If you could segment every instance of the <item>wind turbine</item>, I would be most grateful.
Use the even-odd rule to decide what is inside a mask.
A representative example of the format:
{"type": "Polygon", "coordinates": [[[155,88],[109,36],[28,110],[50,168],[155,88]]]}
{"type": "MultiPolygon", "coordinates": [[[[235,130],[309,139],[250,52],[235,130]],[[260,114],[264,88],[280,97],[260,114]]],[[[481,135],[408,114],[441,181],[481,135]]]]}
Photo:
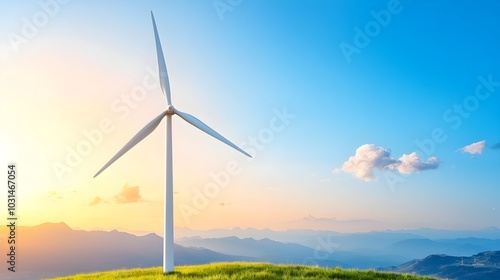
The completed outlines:
{"type": "Polygon", "coordinates": [[[173,219],[173,175],[172,152],[172,116],[177,115],[184,120],[199,129],[233,148],[251,158],[251,155],[247,153],[211,128],[200,120],[190,114],[179,111],[172,105],[169,82],[165,61],[157,29],[153,13],[151,10],[151,15],[155,38],[161,89],[166,98],[166,110],[160,114],[143,127],[135,136],[94,175],[94,178],[102,172],[114,162],[155,130],[164,117],[166,117],[166,183],[164,209],[165,213],[164,229],[163,256],[163,272],[165,273],[174,271],[174,240],[173,236],[174,232],[173,219]]]}

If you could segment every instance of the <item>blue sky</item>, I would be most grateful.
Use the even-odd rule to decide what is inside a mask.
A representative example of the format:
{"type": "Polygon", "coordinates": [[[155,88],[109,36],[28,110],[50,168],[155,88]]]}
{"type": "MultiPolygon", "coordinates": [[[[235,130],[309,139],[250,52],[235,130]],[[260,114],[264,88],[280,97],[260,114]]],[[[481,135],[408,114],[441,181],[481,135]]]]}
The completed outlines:
{"type": "Polygon", "coordinates": [[[500,150],[491,148],[500,141],[497,125],[500,118],[500,71],[498,66],[500,43],[497,34],[499,2],[491,1],[474,2],[470,1],[227,1],[148,1],[125,3],[91,1],[43,2],[57,4],[58,10],[24,43],[14,46],[11,34],[23,35],[24,18],[33,23],[36,14],[45,11],[37,1],[1,2],[0,44],[2,105],[2,153],[6,162],[18,162],[33,176],[22,179],[29,188],[23,194],[30,203],[48,209],[35,215],[35,206],[23,208],[29,222],[62,221],[84,228],[112,226],[123,229],[161,231],[161,211],[161,202],[164,164],[162,146],[164,134],[157,131],[96,180],[91,180],[92,174],[146,123],[164,109],[160,89],[149,89],[147,96],[124,113],[122,95],[129,95],[156,64],[153,34],[149,12],[154,11],[167,63],[174,105],[196,116],[233,141],[254,152],[254,159],[249,161],[177,119],[174,120],[174,153],[176,197],[176,225],[203,228],[240,226],[280,228],[305,227],[336,229],[335,220],[368,220],[380,223],[378,228],[369,223],[362,229],[437,227],[454,229],[500,227],[499,176],[500,150]],[[111,119],[115,128],[61,179],[54,173],[54,163],[64,163],[68,147],[76,147],[85,140],[81,130],[97,128],[104,117],[111,119]],[[197,191],[213,180],[210,174],[222,170],[232,159],[237,161],[243,170],[201,210],[193,206],[197,191]],[[351,173],[345,165],[361,146],[376,154],[373,160],[356,161],[351,173]],[[270,122],[285,111],[292,115],[281,131],[270,130],[270,122]],[[402,156],[414,153],[420,157],[402,174],[402,156]],[[440,134],[431,152],[426,151],[417,143],[428,143],[437,129],[440,134]],[[260,136],[266,139],[260,150],[250,147],[248,138],[260,136]],[[332,219],[332,224],[319,223],[302,223],[307,216],[332,219]],[[137,214],[128,222],[114,217],[123,211],[137,214]],[[196,208],[188,223],[180,205],[196,208]],[[353,176],[353,172],[367,169],[375,171],[372,176],[353,176]],[[117,203],[117,194],[131,195],[129,203],[117,203]],[[476,155],[459,150],[476,142],[476,155]],[[345,55],[345,44],[357,49],[355,53],[345,55]],[[26,116],[38,111],[36,120],[26,116]],[[144,215],[151,215],[151,220],[143,221],[144,215]],[[491,80],[488,88],[482,80],[491,80]]]}

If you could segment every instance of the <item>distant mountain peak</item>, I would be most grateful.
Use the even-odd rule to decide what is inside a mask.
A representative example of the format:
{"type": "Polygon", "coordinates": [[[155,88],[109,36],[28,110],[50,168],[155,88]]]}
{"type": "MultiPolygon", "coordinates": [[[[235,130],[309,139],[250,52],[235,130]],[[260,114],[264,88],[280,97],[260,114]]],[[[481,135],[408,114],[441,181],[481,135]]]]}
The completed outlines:
{"type": "Polygon", "coordinates": [[[51,230],[58,231],[65,230],[63,231],[72,230],[72,228],[67,225],[67,224],[63,222],[55,223],[48,222],[32,227],[33,229],[42,230],[51,230]]]}

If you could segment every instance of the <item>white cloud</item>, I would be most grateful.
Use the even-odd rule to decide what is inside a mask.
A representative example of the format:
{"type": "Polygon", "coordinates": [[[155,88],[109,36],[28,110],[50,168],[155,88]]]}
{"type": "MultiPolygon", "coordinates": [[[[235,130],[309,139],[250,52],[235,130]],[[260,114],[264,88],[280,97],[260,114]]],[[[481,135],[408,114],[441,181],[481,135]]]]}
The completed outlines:
{"type": "Polygon", "coordinates": [[[460,149],[458,149],[464,153],[477,154],[481,154],[483,151],[486,145],[486,141],[485,140],[481,140],[483,141],[476,142],[466,146],[460,149]]]}
{"type": "Polygon", "coordinates": [[[396,160],[390,157],[390,151],[387,150],[381,147],[377,147],[372,144],[366,144],[359,147],[356,151],[355,155],[350,157],[348,161],[344,162],[342,167],[342,171],[352,173],[355,177],[364,181],[369,182],[375,180],[376,178],[373,173],[376,168],[382,170],[388,166],[397,162],[396,160]]]}
{"type": "Polygon", "coordinates": [[[398,163],[396,163],[394,167],[389,167],[392,169],[397,169],[400,173],[409,174],[415,171],[420,171],[432,169],[436,169],[439,165],[439,160],[435,157],[430,157],[427,162],[423,162],[417,154],[414,152],[409,155],[405,154],[399,159],[398,163]]]}
{"type": "Polygon", "coordinates": [[[378,147],[373,144],[366,144],[359,147],[356,151],[355,155],[350,157],[343,165],[341,170],[350,173],[355,177],[366,182],[370,182],[377,179],[373,172],[377,170],[383,171],[388,170],[395,170],[401,173],[408,174],[416,171],[420,171],[432,169],[436,169],[439,165],[439,160],[435,157],[431,157],[425,162],[414,152],[408,155],[404,153],[401,158],[397,159],[391,157],[391,152],[382,147],[378,147]]]}

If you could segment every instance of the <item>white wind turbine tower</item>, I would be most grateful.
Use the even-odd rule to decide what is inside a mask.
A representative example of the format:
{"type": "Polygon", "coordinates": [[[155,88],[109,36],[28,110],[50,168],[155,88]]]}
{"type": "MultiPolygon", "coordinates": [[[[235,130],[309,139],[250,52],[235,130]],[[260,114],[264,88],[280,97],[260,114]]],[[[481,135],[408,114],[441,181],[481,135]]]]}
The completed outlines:
{"type": "Polygon", "coordinates": [[[167,105],[165,111],[160,114],[143,127],[135,136],[93,176],[96,177],[114,162],[151,133],[153,132],[165,116],[167,117],[166,126],[166,179],[165,200],[164,204],[165,212],[164,228],[163,269],[164,273],[170,272],[174,271],[174,241],[173,234],[174,230],[173,221],[173,177],[172,154],[172,116],[177,115],[184,120],[192,125],[249,157],[252,156],[225,138],[200,120],[190,114],[179,111],[172,105],[171,100],[169,81],[164,57],[153,13],[151,11],[151,15],[155,38],[159,72],[159,78],[162,91],[166,98],[167,105]]]}

